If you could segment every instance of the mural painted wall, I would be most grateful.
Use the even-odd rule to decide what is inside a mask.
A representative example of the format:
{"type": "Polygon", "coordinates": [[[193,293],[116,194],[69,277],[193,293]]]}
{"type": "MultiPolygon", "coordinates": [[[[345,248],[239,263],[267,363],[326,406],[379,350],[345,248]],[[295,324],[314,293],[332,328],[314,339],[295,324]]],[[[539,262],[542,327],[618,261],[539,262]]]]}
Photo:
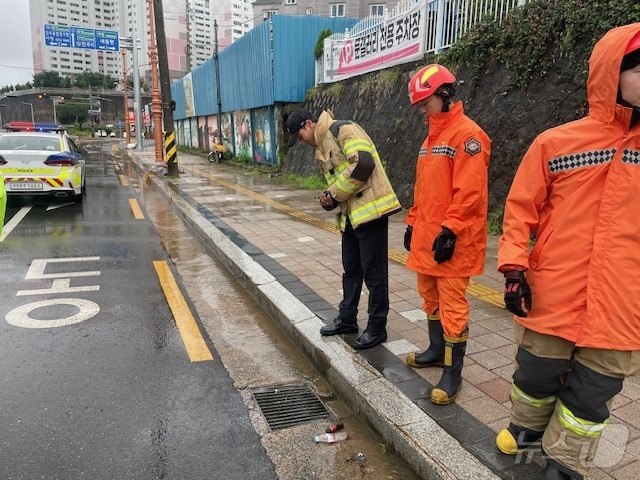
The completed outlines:
{"type": "Polygon", "coordinates": [[[236,155],[234,136],[233,125],[231,113],[222,113],[221,117],[222,139],[228,150],[234,155],[236,155]]]}
{"type": "Polygon", "coordinates": [[[198,121],[196,117],[192,117],[191,119],[190,117],[190,143],[187,145],[193,148],[199,148],[198,141],[198,121]]]}
{"type": "Polygon", "coordinates": [[[253,141],[253,156],[254,162],[273,166],[275,157],[275,142],[274,138],[275,130],[273,120],[273,106],[263,107],[264,108],[254,109],[251,112],[252,137],[253,141]]]}
{"type": "Polygon", "coordinates": [[[178,142],[180,146],[184,146],[186,145],[185,132],[185,125],[186,121],[184,120],[179,120],[178,125],[178,142]]]}
{"type": "Polygon", "coordinates": [[[212,150],[214,145],[218,142],[218,125],[217,118],[214,114],[207,117],[207,130],[208,146],[208,150],[212,150]]]}
{"type": "Polygon", "coordinates": [[[203,116],[204,117],[198,117],[198,144],[200,149],[205,151],[209,151],[208,145],[207,126],[206,124],[207,118],[203,116]]]}
{"type": "Polygon", "coordinates": [[[192,79],[192,74],[190,71],[184,78],[183,83],[185,102],[185,113],[187,117],[191,117],[195,115],[194,100],[193,84],[192,79]]]}
{"type": "Polygon", "coordinates": [[[250,112],[247,110],[240,110],[233,112],[234,125],[235,141],[235,156],[246,156],[250,158],[253,158],[252,147],[252,137],[250,112]]]}

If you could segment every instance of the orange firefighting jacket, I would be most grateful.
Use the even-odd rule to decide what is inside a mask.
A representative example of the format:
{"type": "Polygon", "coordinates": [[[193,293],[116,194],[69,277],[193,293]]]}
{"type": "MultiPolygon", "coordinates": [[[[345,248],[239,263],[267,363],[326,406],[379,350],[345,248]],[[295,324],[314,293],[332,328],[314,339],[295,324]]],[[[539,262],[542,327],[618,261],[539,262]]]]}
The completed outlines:
{"type": "Polygon", "coordinates": [[[442,277],[467,277],[482,273],[486,249],[488,188],[487,176],[490,154],[490,140],[484,131],[464,113],[462,102],[455,102],[449,112],[431,114],[429,118],[429,132],[419,152],[414,189],[414,202],[404,222],[413,227],[413,231],[407,267],[419,273],[442,277]],[[453,258],[441,264],[435,263],[432,245],[437,235],[442,231],[442,227],[447,227],[457,235],[453,258]]]}
{"type": "Polygon", "coordinates": [[[504,271],[516,267],[529,270],[526,275],[532,291],[532,309],[526,318],[515,317],[520,324],[539,333],[553,335],[575,342],[577,346],[618,350],[640,350],[640,124],[629,129],[632,110],[616,103],[620,67],[625,47],[640,28],[640,22],[608,32],[595,46],[590,59],[587,87],[589,104],[589,116],[546,131],[537,137],[522,160],[507,198],[504,222],[504,233],[499,242],[498,269],[504,271]],[[529,239],[533,229],[537,230],[535,247],[528,253],[529,239]]]}

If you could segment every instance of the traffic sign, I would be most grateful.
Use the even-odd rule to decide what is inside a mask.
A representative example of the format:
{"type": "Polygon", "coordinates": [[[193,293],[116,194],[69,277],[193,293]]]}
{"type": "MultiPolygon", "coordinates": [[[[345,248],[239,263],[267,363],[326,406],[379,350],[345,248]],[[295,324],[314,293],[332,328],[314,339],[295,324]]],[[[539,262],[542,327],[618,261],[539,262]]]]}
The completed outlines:
{"type": "Polygon", "coordinates": [[[117,31],[105,30],[101,30],[72,26],[44,24],[45,45],[53,47],[60,47],[115,51],[119,51],[119,37],[117,31]]]}
{"type": "Polygon", "coordinates": [[[88,114],[93,115],[97,115],[101,114],[101,109],[90,109],[89,111],[88,109],[88,114]]]}

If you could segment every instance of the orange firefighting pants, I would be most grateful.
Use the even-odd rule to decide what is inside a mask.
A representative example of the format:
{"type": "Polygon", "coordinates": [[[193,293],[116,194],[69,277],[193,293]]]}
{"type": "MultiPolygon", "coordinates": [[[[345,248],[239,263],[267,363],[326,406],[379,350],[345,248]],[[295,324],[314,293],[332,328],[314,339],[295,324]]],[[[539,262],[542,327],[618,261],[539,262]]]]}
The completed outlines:
{"type": "Polygon", "coordinates": [[[419,292],[424,301],[423,306],[424,310],[430,315],[438,311],[445,336],[459,338],[467,333],[469,319],[469,305],[465,295],[469,282],[469,278],[456,278],[434,277],[429,275],[418,273],[417,280],[419,292]]]}

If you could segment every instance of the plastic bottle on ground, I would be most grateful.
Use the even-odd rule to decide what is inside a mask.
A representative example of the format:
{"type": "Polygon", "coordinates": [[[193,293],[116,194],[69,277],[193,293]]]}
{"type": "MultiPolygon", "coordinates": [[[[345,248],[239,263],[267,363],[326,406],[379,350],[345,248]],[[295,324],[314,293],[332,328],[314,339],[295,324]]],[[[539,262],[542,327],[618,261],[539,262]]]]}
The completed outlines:
{"type": "Polygon", "coordinates": [[[338,432],[336,433],[325,433],[314,437],[314,441],[317,443],[323,442],[326,443],[333,443],[347,439],[347,432],[338,432]]]}

